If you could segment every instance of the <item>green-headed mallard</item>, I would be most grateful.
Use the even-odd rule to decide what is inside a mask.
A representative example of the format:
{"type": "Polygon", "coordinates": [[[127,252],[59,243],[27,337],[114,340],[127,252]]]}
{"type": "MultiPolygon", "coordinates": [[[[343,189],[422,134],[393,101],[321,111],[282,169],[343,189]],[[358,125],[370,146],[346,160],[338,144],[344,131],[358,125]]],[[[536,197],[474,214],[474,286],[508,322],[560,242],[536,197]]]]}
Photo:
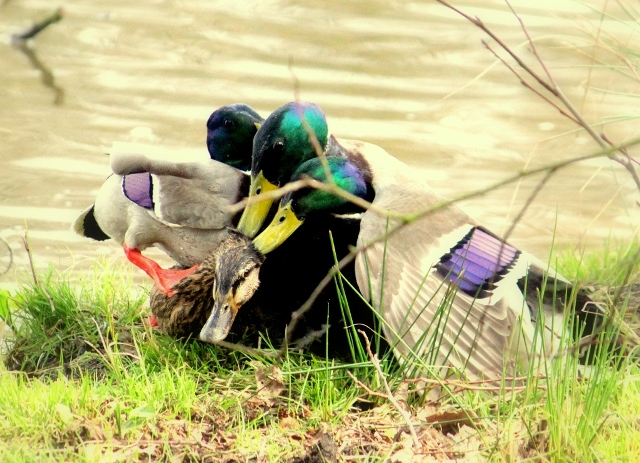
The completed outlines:
{"type": "MultiPolygon", "coordinates": [[[[557,356],[561,338],[567,339],[566,316],[571,313],[564,302],[577,299],[577,319],[585,324],[585,334],[594,330],[600,316],[584,293],[572,292],[568,282],[531,256],[518,250],[476,223],[455,206],[439,208],[387,235],[404,221],[396,216],[388,217],[378,211],[391,211],[408,216],[437,206],[443,202],[414,171],[376,146],[358,142],[343,146],[329,136],[324,118],[315,117],[306,124],[292,124],[284,119],[269,129],[278,134],[278,140],[295,140],[298,146],[306,140],[305,152],[315,152],[310,139],[318,139],[321,150],[328,152],[327,161],[336,184],[350,193],[372,201],[374,207],[362,215],[357,245],[368,247],[356,257],[355,270],[357,285],[363,296],[370,301],[382,320],[384,333],[397,356],[414,374],[423,374],[430,370],[446,375],[451,367],[466,374],[469,379],[515,375],[515,365],[557,356]],[[315,132],[315,137],[309,137],[308,130],[315,132]],[[539,297],[543,299],[541,313],[539,297]]],[[[348,201],[329,193],[306,188],[288,194],[282,198],[272,222],[253,242],[265,255],[295,236],[294,231],[321,211],[328,212],[344,206],[348,201]]],[[[308,177],[327,182],[324,169],[319,159],[311,159],[298,166],[291,180],[308,177]]],[[[272,134],[258,133],[255,138],[253,168],[256,164],[255,152],[259,140],[272,138],[272,134]]],[[[578,323],[571,323],[576,332],[578,323]]]]}
{"type": "MultiPolygon", "coordinates": [[[[251,179],[250,196],[271,192],[288,182],[291,175],[299,164],[316,156],[315,146],[310,142],[304,122],[309,129],[313,131],[320,145],[326,146],[328,142],[328,130],[322,130],[327,127],[324,114],[318,106],[312,103],[290,102],[277,109],[265,120],[263,125],[254,138],[253,153],[251,171],[251,179]]],[[[274,201],[272,198],[247,205],[243,213],[238,226],[247,236],[254,237],[261,227],[274,201]]]]}
{"type": "Polygon", "coordinates": [[[250,164],[253,137],[263,119],[247,105],[231,105],[219,109],[212,113],[207,123],[207,144],[211,161],[181,163],[149,159],[141,155],[122,155],[111,158],[115,175],[110,176],[100,189],[94,204],[83,212],[73,225],[78,234],[98,240],[111,238],[122,244],[128,259],[152,277],[160,289],[170,294],[172,285],[193,270],[165,270],[141,254],[145,248],[156,245],[183,267],[194,266],[208,257],[219,242],[218,234],[221,229],[232,224],[232,217],[227,211],[227,206],[236,202],[246,195],[249,185],[248,176],[238,169],[247,169],[250,164]]]}

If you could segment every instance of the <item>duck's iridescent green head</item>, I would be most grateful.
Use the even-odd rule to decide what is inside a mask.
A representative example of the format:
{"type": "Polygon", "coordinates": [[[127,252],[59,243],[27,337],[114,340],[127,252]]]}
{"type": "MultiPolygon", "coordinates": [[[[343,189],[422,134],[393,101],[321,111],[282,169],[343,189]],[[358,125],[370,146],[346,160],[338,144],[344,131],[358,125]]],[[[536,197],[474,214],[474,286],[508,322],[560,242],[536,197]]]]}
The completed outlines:
{"type": "MultiPolygon", "coordinates": [[[[326,191],[312,188],[304,188],[287,194],[281,199],[281,206],[285,206],[290,203],[292,211],[298,219],[303,220],[308,214],[318,211],[334,211],[348,203],[346,199],[326,191]]],[[[364,198],[367,193],[367,185],[360,170],[352,163],[343,158],[329,157],[327,163],[332,179],[339,188],[356,196],[364,198]]],[[[325,167],[319,158],[314,158],[300,165],[291,178],[291,182],[307,177],[328,184],[325,167]]]]}
{"type": "MultiPolygon", "coordinates": [[[[317,105],[310,103],[290,102],[279,108],[268,117],[254,138],[250,196],[271,191],[287,183],[298,165],[317,156],[316,150],[325,151],[328,140],[328,127],[324,113],[317,105]]],[[[243,213],[238,227],[248,236],[255,236],[267,215],[273,200],[264,200],[248,206],[243,213]]]]}
{"type": "Polygon", "coordinates": [[[254,136],[264,120],[255,110],[244,104],[235,104],[222,107],[213,112],[207,122],[207,146],[211,159],[219,161],[241,170],[249,170],[251,166],[253,143],[254,136]]]}
{"type": "MultiPolygon", "coordinates": [[[[287,239],[304,221],[309,214],[320,211],[331,212],[347,212],[340,209],[351,203],[344,198],[327,191],[311,188],[304,188],[287,194],[282,198],[275,216],[270,225],[258,236],[254,240],[254,244],[259,251],[265,254],[275,249],[287,239]]],[[[349,193],[362,198],[366,198],[369,190],[361,171],[355,165],[344,158],[328,157],[327,161],[330,173],[337,186],[349,193]]],[[[300,165],[291,177],[291,181],[302,179],[306,177],[327,183],[326,171],[319,158],[314,158],[300,165]]]]}

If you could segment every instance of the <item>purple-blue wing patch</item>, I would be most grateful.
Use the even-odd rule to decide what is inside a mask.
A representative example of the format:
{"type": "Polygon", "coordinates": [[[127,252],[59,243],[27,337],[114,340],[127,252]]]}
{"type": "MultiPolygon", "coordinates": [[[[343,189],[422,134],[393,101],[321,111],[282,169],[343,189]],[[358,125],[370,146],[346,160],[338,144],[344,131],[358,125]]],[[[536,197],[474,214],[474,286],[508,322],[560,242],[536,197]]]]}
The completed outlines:
{"type": "Polygon", "coordinates": [[[154,207],[152,196],[153,190],[153,186],[151,174],[145,172],[141,173],[130,174],[123,176],[122,183],[122,189],[125,196],[131,201],[141,207],[152,210],[154,207]]]}
{"type": "Polygon", "coordinates": [[[458,286],[460,290],[473,297],[478,298],[488,297],[498,281],[514,266],[520,254],[518,250],[503,241],[498,237],[478,227],[474,227],[461,241],[442,257],[436,268],[439,274],[449,281],[458,286]]]}

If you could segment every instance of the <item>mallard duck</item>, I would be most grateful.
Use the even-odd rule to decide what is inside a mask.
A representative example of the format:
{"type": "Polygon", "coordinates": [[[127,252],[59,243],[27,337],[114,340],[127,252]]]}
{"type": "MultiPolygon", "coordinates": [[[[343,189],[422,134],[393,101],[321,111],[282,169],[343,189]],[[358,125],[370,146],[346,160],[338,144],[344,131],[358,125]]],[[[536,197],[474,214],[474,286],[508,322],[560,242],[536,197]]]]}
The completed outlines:
{"type": "Polygon", "coordinates": [[[84,210],[74,224],[74,230],[81,235],[98,240],[113,239],[122,245],[128,259],[152,277],[160,289],[169,294],[174,283],[194,270],[193,266],[205,259],[218,244],[216,236],[221,228],[232,225],[233,219],[225,208],[246,195],[249,185],[248,176],[238,169],[217,160],[246,169],[250,163],[253,137],[262,120],[254,110],[245,105],[231,105],[216,110],[207,121],[207,146],[212,160],[202,162],[178,163],[149,159],[141,155],[112,156],[112,168],[115,174],[109,177],[99,191],[95,204],[84,210]],[[163,270],[158,264],[142,255],[141,251],[154,244],[182,266],[193,268],[180,270],[163,270]]]}
{"type": "MultiPolygon", "coordinates": [[[[445,376],[453,370],[463,373],[469,379],[509,377],[516,373],[516,367],[559,355],[561,341],[578,332],[591,333],[600,322],[600,313],[583,293],[571,291],[569,282],[529,254],[521,252],[472,220],[469,216],[455,206],[437,207],[444,203],[413,170],[378,147],[360,142],[340,143],[329,137],[324,118],[313,118],[307,126],[282,123],[271,129],[286,135],[289,140],[307,140],[306,152],[313,151],[307,129],[314,132],[322,150],[329,153],[327,160],[334,180],[339,187],[363,199],[372,200],[373,207],[362,215],[357,245],[365,248],[355,259],[355,282],[364,298],[370,301],[381,319],[384,333],[398,359],[415,375],[435,372],[445,376]],[[386,216],[384,210],[409,216],[431,208],[435,211],[405,223],[398,215],[386,216]],[[577,322],[568,322],[572,329],[567,332],[566,317],[577,316],[577,322]],[[565,303],[576,300],[577,311],[571,311],[565,303]]],[[[266,255],[295,235],[294,231],[320,211],[330,211],[346,205],[347,201],[328,192],[306,188],[288,194],[282,198],[272,222],[254,241],[257,249],[266,255]]],[[[300,164],[290,180],[310,177],[326,183],[325,172],[320,159],[315,158],[300,164]]],[[[272,135],[258,133],[254,142],[253,172],[256,164],[255,149],[258,139],[267,139],[272,135]]]]}
{"type": "MultiPolygon", "coordinates": [[[[319,216],[321,224],[312,217],[299,232],[266,258],[250,245],[251,239],[237,231],[235,236],[224,238],[213,254],[199,265],[196,271],[180,280],[172,288],[173,294],[170,298],[155,287],[151,290],[150,305],[153,316],[152,324],[171,336],[197,338],[205,342],[225,340],[252,346],[260,346],[260,339],[268,338],[275,346],[283,340],[293,312],[308,298],[318,282],[334,263],[332,249],[341,256],[348,252],[348,243],[354,243],[357,236],[357,219],[327,221],[319,216]],[[232,309],[226,317],[217,315],[215,307],[232,309]],[[332,246],[329,240],[329,229],[335,233],[336,238],[332,246]],[[245,298],[255,290],[257,280],[261,283],[248,302],[245,298]],[[310,266],[308,261],[299,259],[300,254],[305,256],[315,264],[310,266]],[[283,280],[293,284],[283,288],[281,284],[283,280]],[[218,301],[229,301],[219,306],[218,301]],[[259,272],[257,279],[254,275],[258,268],[259,272]]],[[[321,355],[329,354],[333,357],[347,358],[352,354],[337,294],[334,286],[322,292],[312,310],[306,313],[290,337],[292,346],[321,355]],[[324,341],[328,332],[331,338],[328,347],[324,341]]],[[[374,322],[371,310],[356,310],[361,301],[353,291],[347,296],[356,324],[372,326],[374,322]]],[[[227,234],[234,235],[230,229],[227,234]]]]}
{"type": "Polygon", "coordinates": [[[236,230],[227,228],[221,231],[222,236],[218,245],[209,256],[199,264],[197,270],[179,281],[172,287],[174,295],[170,297],[154,287],[150,296],[150,305],[152,312],[151,324],[158,327],[164,333],[178,337],[196,337],[205,342],[213,342],[225,339],[239,309],[251,298],[258,288],[260,267],[264,260],[264,256],[256,250],[249,238],[236,230]]]}
{"type": "MultiPolygon", "coordinates": [[[[322,130],[327,127],[324,114],[318,106],[312,103],[292,102],[284,105],[276,110],[266,119],[254,138],[251,177],[250,196],[257,195],[270,192],[284,185],[299,164],[316,156],[316,152],[305,127],[305,123],[312,130],[320,145],[326,146],[328,141],[328,131],[322,130]]],[[[272,198],[266,198],[258,202],[251,203],[246,207],[240,219],[238,226],[247,236],[254,237],[260,229],[274,201],[272,198]]]]}

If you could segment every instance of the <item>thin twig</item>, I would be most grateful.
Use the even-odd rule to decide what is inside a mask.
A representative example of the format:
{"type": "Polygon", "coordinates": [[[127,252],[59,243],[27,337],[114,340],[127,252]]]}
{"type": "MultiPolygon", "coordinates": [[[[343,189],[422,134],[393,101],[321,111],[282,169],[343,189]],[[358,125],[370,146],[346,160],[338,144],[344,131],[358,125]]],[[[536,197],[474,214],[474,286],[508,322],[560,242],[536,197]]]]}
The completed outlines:
{"type": "MultiPolygon", "coordinates": [[[[319,158],[324,170],[326,177],[330,184],[335,184],[335,182],[329,168],[328,162],[314,130],[310,126],[303,114],[299,105],[297,105],[296,110],[303,126],[313,147],[317,157],[319,158]]],[[[293,68],[293,58],[289,56],[288,68],[292,78],[294,87],[294,99],[298,104],[300,101],[300,82],[293,68]]]]}
{"type": "MultiPolygon", "coordinates": [[[[626,148],[623,148],[619,150],[625,157],[624,159],[617,159],[616,162],[620,163],[629,171],[633,178],[636,184],[640,187],[640,178],[637,171],[631,164],[633,163],[640,164],[639,162],[630,156],[626,148]]],[[[600,135],[601,138],[611,145],[613,145],[612,141],[602,132],[600,135]]]]}
{"type": "Polygon", "coordinates": [[[374,391],[355,377],[351,372],[347,370],[346,372],[349,377],[356,383],[356,385],[365,390],[366,393],[372,396],[386,399],[388,398],[387,394],[379,393],[381,392],[374,391]]]}
{"type": "Polygon", "coordinates": [[[556,171],[552,169],[548,171],[529,196],[517,215],[513,220],[510,226],[503,236],[503,240],[506,242],[515,228],[522,218],[539,193],[549,180],[556,171]]]}
{"type": "Polygon", "coordinates": [[[233,343],[225,341],[216,341],[210,343],[230,350],[238,351],[251,356],[266,358],[278,358],[278,352],[273,350],[259,349],[249,347],[241,344],[233,343]]]}
{"type": "Polygon", "coordinates": [[[386,398],[391,402],[401,415],[405,421],[409,429],[412,439],[414,448],[418,449],[421,446],[416,432],[411,420],[411,416],[399,403],[394,396],[383,372],[376,354],[372,353],[369,340],[366,334],[363,330],[358,329],[357,331],[363,336],[365,343],[367,353],[385,389],[387,394],[386,398]]]}
{"type": "Polygon", "coordinates": [[[579,121],[577,120],[549,98],[536,89],[531,85],[509,64],[499,55],[495,52],[485,40],[482,40],[481,42],[485,48],[489,51],[506,67],[515,75],[523,86],[533,92],[541,98],[551,105],[563,115],[571,120],[575,123],[579,125],[579,121]]]}
{"type": "Polygon", "coordinates": [[[23,244],[23,245],[27,253],[33,280],[35,286],[40,286],[37,277],[34,266],[33,261],[32,255],[28,240],[28,235],[26,231],[25,234],[22,238],[23,244]]]}
{"type": "Polygon", "coordinates": [[[505,0],[505,2],[513,14],[519,22],[524,33],[528,41],[532,48],[532,51],[537,60],[545,72],[549,81],[556,90],[557,86],[553,77],[545,64],[541,58],[533,42],[524,23],[520,17],[513,8],[509,1],[510,0],[505,0]]]}
{"type": "MultiPolygon", "coordinates": [[[[487,383],[494,383],[502,381],[503,378],[487,379],[465,382],[445,379],[417,378],[408,378],[403,380],[403,382],[412,383],[427,383],[442,386],[452,387],[461,390],[492,391],[515,391],[526,390],[532,386],[526,385],[518,386],[514,385],[508,387],[503,385],[495,386],[488,385],[487,383]],[[478,383],[484,383],[479,385],[475,385],[478,383]]],[[[529,377],[523,377],[519,378],[504,378],[504,381],[516,381],[529,380],[529,377]]],[[[537,385],[535,388],[545,390],[548,388],[544,385],[537,385]]]]}
{"type": "Polygon", "coordinates": [[[27,253],[33,280],[34,280],[34,285],[40,288],[44,293],[48,299],[52,313],[55,313],[56,311],[55,305],[53,299],[45,287],[38,281],[33,261],[32,253],[29,244],[27,231],[22,238],[24,247],[27,253]]]}
{"type": "MultiPolygon", "coordinates": [[[[572,115],[570,119],[576,123],[586,131],[603,149],[608,146],[613,146],[608,140],[600,136],[583,117],[577,109],[564,94],[540,56],[534,42],[531,38],[523,21],[507,0],[505,0],[507,5],[519,22],[524,33],[538,62],[543,69],[549,81],[547,82],[527,65],[522,59],[478,18],[474,18],[453,6],[445,0],[435,0],[439,3],[457,13],[479,28],[488,35],[507,53],[540,85],[558,99],[572,115]]],[[[616,155],[615,150],[610,152],[609,156],[613,161],[622,165],[625,169],[629,171],[638,189],[640,190],[640,177],[632,164],[621,159],[616,155]]],[[[539,92],[534,92],[547,101],[539,92]]]]}
{"type": "Polygon", "coordinates": [[[62,8],[58,8],[55,12],[53,12],[50,16],[39,22],[34,24],[31,28],[21,33],[12,35],[12,41],[14,44],[19,41],[25,41],[34,37],[41,32],[50,25],[60,21],[63,17],[64,12],[62,8]]]}
{"type": "Polygon", "coordinates": [[[248,205],[271,199],[278,199],[290,193],[300,189],[309,187],[328,192],[340,197],[360,207],[365,210],[370,210],[385,217],[394,218],[403,221],[407,219],[407,215],[380,208],[372,203],[353,194],[341,188],[335,184],[328,184],[305,176],[302,179],[287,183],[283,186],[275,190],[247,197],[240,201],[228,207],[228,212],[232,215],[242,210],[248,205]]]}

